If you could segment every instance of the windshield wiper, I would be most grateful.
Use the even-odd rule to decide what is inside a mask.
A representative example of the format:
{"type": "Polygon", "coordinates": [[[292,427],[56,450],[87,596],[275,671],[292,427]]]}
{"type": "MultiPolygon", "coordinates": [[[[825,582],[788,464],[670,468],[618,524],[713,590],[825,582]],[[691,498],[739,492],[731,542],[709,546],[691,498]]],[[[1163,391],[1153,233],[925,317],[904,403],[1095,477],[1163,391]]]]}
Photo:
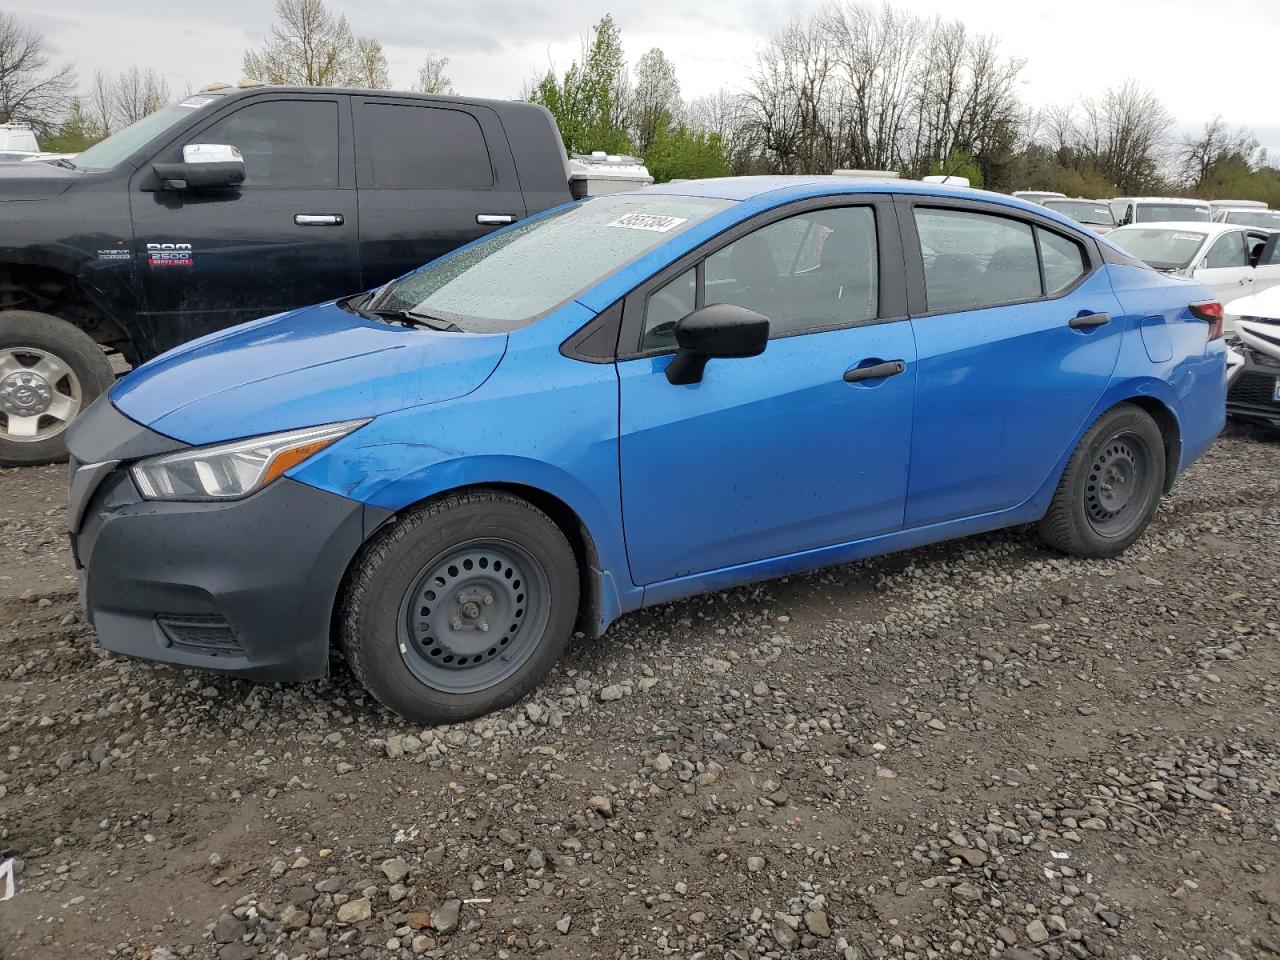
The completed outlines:
{"type": "Polygon", "coordinates": [[[45,161],[45,162],[72,170],[78,169],[72,161],[67,158],[60,157],[45,161]]]}
{"type": "Polygon", "coordinates": [[[410,309],[397,310],[387,309],[376,309],[369,311],[381,318],[401,323],[407,326],[425,328],[439,331],[456,332],[465,332],[462,327],[451,321],[441,318],[416,312],[410,309]]]}

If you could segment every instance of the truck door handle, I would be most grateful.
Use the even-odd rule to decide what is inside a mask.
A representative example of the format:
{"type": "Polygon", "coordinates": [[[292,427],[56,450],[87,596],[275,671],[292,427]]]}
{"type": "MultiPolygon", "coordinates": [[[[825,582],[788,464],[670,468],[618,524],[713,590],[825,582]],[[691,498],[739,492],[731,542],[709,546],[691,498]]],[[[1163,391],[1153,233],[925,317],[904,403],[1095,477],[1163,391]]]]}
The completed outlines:
{"type": "Polygon", "coordinates": [[[1073,329],[1084,329],[1098,327],[1108,324],[1110,320],[1108,313],[1093,313],[1091,314],[1083,314],[1072,318],[1069,322],[1069,327],[1073,329]]]}
{"type": "Polygon", "coordinates": [[[477,214],[475,219],[478,225],[506,225],[516,222],[517,218],[515,215],[483,214],[477,214]]]}
{"type": "Polygon", "coordinates": [[[296,214],[293,219],[295,224],[301,226],[337,226],[345,224],[344,216],[340,214],[296,214]]]}
{"type": "Polygon", "coordinates": [[[890,377],[902,373],[905,369],[905,363],[901,359],[879,363],[865,367],[857,367],[851,368],[844,373],[843,378],[845,382],[853,383],[890,377]]]}

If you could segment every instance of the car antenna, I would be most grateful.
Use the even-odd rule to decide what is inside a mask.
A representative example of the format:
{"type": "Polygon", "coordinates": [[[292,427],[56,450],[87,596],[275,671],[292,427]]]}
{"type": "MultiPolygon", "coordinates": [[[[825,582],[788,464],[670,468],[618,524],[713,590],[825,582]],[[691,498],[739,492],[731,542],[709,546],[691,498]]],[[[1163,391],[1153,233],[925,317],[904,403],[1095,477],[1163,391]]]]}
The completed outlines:
{"type": "Polygon", "coordinates": [[[943,174],[942,185],[946,185],[950,178],[965,162],[967,158],[964,154],[961,154],[947,171],[943,174]]]}

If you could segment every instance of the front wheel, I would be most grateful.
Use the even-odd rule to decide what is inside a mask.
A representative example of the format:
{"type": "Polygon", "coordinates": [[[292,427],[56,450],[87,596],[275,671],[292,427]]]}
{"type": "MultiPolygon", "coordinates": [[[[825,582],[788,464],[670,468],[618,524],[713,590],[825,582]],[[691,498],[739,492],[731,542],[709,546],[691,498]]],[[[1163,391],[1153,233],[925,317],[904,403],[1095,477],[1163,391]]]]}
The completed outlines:
{"type": "Polygon", "coordinates": [[[1046,514],[1039,524],[1039,534],[1048,544],[1064,552],[1082,557],[1103,558],[1116,556],[1138,539],[1153,516],[1164,488],[1166,465],[1162,432],[1148,413],[1130,404],[1122,404],[1106,412],[1084,435],[1069,461],[1046,514]]]}
{"type": "Polygon", "coordinates": [[[100,346],[81,330],[58,317],[33,311],[13,310],[0,312],[0,466],[26,466],[66,460],[65,430],[72,420],[114,381],[111,365],[100,346]]]}
{"type": "Polygon", "coordinates": [[[500,491],[478,490],[442,498],[403,516],[369,543],[354,563],[340,604],[339,629],[346,657],[355,676],[380,702],[413,723],[450,723],[470,719],[520,700],[548,673],[565,648],[576,618],[580,585],[574,553],[560,528],[532,504],[500,491]]]}

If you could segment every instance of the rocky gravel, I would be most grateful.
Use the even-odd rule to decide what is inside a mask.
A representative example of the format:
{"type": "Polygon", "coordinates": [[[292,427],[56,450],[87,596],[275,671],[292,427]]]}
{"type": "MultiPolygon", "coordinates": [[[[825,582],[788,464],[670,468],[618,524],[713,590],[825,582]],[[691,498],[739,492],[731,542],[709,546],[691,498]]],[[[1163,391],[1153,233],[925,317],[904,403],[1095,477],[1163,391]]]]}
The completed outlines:
{"type": "Polygon", "coordinates": [[[582,642],[526,703],[472,723],[428,729],[401,723],[362,693],[340,662],[322,683],[272,687],[120,659],[97,649],[77,607],[62,534],[63,468],[0,471],[0,855],[16,857],[18,894],[0,907],[0,957],[126,960],[469,957],[770,958],[1280,958],[1280,440],[1232,428],[1177,486],[1144,539],[1122,559],[1084,562],[1051,554],[1026,530],[1006,531],[674,604],[625,618],[600,642],[582,642]]]}

